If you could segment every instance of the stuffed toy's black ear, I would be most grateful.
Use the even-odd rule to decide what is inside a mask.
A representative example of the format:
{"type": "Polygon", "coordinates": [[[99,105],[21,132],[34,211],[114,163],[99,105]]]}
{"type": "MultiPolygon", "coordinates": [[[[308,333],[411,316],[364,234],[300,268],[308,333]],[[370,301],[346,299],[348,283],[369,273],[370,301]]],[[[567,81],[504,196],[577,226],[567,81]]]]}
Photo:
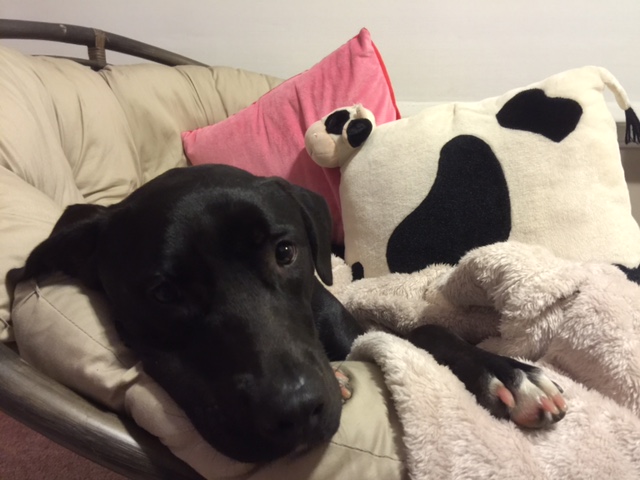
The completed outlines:
{"type": "Polygon", "coordinates": [[[95,260],[95,255],[98,239],[106,223],[107,217],[107,208],[102,206],[85,204],[68,206],[54,227],[49,237],[41,243],[31,252],[21,273],[19,281],[58,271],[80,280],[89,287],[100,288],[95,260]]]}
{"type": "Polygon", "coordinates": [[[327,204],[323,197],[306,189],[289,183],[281,179],[277,179],[277,183],[289,194],[290,194],[299,205],[312,251],[315,267],[319,277],[327,285],[333,284],[331,261],[331,245],[332,223],[331,215],[327,204]]]}

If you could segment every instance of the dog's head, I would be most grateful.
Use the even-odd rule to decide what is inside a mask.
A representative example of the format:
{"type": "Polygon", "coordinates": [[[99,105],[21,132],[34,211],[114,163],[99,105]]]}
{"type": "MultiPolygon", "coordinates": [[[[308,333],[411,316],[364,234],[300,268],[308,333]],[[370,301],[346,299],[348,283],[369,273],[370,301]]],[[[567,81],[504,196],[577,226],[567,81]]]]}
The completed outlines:
{"type": "Polygon", "coordinates": [[[24,279],[59,270],[106,294],[112,309],[113,318],[124,342],[137,353],[147,371],[176,400],[205,439],[222,452],[241,461],[257,462],[273,459],[295,449],[328,440],[338,427],[341,407],[340,394],[327,357],[318,338],[310,305],[315,282],[314,269],[325,283],[331,284],[330,243],[331,219],[323,198],[279,179],[257,177],[231,167],[205,166],[171,170],[150,182],[115,206],[73,205],[64,212],[50,236],[32,252],[23,271],[24,279]]]}

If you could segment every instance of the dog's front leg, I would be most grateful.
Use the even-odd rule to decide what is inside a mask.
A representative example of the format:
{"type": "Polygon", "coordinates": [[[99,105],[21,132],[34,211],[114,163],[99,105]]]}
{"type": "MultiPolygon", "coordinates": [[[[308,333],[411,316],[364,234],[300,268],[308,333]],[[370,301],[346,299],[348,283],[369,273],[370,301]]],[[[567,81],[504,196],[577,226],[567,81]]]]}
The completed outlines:
{"type": "Polygon", "coordinates": [[[539,428],[555,423],[564,417],[567,408],[559,387],[544,374],[540,368],[485,351],[465,341],[445,328],[434,325],[424,325],[411,332],[407,337],[410,342],[430,353],[439,364],[447,366],[476,398],[478,402],[498,418],[509,418],[522,427],[539,428]]]}

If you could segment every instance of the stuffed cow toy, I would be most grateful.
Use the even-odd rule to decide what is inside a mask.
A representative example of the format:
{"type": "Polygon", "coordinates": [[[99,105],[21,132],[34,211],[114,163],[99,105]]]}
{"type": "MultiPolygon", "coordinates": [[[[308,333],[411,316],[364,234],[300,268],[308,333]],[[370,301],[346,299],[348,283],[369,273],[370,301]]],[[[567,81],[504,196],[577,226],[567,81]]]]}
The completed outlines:
{"type": "Polygon", "coordinates": [[[615,263],[631,271],[640,265],[640,229],[631,214],[630,201],[621,162],[616,123],[604,98],[605,87],[613,93],[618,106],[626,112],[627,142],[639,140],[640,124],[621,85],[607,70],[597,67],[586,67],[557,74],[540,82],[475,103],[453,103],[427,108],[419,114],[377,126],[373,115],[362,105],[339,108],[314,124],[306,131],[305,143],[310,156],[321,166],[341,169],[340,195],[345,235],[345,257],[356,278],[378,276],[392,272],[412,273],[434,264],[454,264],[471,249],[498,242],[513,241],[544,246],[558,256],[572,260],[615,263]]]}

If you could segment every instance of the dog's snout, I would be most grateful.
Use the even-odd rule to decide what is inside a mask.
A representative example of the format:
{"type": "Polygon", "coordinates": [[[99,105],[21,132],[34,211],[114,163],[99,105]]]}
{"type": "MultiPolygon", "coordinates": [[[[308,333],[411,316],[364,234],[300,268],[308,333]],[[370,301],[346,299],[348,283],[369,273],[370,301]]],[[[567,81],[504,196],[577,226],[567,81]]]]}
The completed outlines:
{"type": "Polygon", "coordinates": [[[291,442],[300,445],[308,444],[318,437],[320,432],[326,430],[327,422],[332,423],[339,422],[339,415],[336,419],[329,405],[332,400],[328,394],[326,386],[318,379],[305,375],[301,375],[288,382],[281,382],[277,392],[272,393],[260,412],[258,422],[259,428],[264,436],[280,442],[291,442]]]}
{"type": "Polygon", "coordinates": [[[294,434],[299,431],[302,432],[307,429],[311,429],[317,424],[324,407],[324,399],[319,395],[308,395],[297,395],[288,398],[285,402],[278,405],[269,412],[266,413],[266,417],[264,425],[266,432],[270,434],[285,435],[294,434]]]}

